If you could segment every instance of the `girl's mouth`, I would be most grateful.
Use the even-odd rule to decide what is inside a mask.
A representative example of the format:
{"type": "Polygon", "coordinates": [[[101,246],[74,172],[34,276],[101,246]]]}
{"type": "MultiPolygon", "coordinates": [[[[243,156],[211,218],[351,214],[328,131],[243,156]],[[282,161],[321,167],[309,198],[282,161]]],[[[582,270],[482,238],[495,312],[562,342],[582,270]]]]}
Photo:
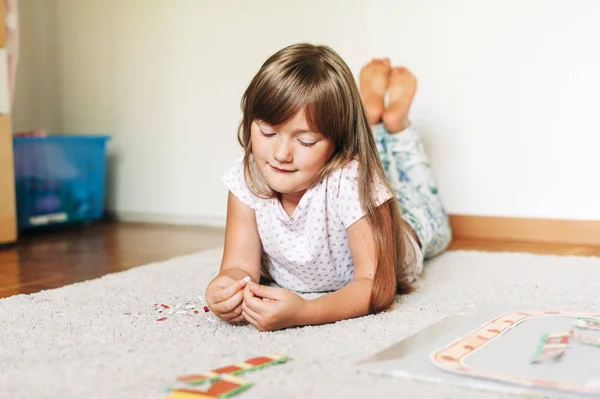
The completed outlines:
{"type": "Polygon", "coordinates": [[[272,169],[273,170],[278,173],[290,173],[294,172],[294,170],[284,169],[278,168],[274,166],[269,164],[269,165],[272,169]]]}

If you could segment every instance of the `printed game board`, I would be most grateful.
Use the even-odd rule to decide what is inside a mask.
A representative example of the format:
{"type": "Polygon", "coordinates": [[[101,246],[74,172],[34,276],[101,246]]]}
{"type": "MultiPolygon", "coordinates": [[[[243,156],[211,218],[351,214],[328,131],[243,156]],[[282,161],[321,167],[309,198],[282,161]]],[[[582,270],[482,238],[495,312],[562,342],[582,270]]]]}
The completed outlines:
{"type": "Polygon", "coordinates": [[[419,381],[456,384],[472,388],[518,394],[565,397],[600,398],[600,322],[600,313],[530,309],[509,310],[498,307],[452,318],[427,329],[359,364],[359,371],[394,376],[419,381]]]}
{"type": "MultiPolygon", "coordinates": [[[[597,367],[581,367],[586,364],[600,364],[600,349],[574,340],[560,340],[567,346],[564,353],[558,360],[545,363],[533,363],[531,360],[541,335],[549,333],[561,333],[573,330],[575,322],[579,317],[600,321],[600,315],[593,314],[551,311],[533,311],[529,312],[514,312],[501,315],[468,334],[433,353],[431,359],[435,366],[445,371],[461,375],[511,383],[520,385],[600,395],[600,374],[597,367]]],[[[590,331],[589,336],[597,336],[590,331]]]]}

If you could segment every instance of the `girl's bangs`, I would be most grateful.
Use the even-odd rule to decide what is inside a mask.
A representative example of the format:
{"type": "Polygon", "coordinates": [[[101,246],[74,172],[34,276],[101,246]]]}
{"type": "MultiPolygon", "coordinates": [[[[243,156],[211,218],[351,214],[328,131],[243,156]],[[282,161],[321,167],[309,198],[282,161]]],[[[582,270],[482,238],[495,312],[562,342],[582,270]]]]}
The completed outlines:
{"type": "Polygon", "coordinates": [[[290,120],[300,111],[304,109],[306,119],[310,129],[327,137],[331,136],[331,124],[335,110],[331,100],[331,93],[327,93],[325,86],[320,79],[309,79],[304,76],[288,76],[282,79],[268,79],[257,92],[249,112],[252,120],[260,120],[272,126],[278,126],[290,120]]]}

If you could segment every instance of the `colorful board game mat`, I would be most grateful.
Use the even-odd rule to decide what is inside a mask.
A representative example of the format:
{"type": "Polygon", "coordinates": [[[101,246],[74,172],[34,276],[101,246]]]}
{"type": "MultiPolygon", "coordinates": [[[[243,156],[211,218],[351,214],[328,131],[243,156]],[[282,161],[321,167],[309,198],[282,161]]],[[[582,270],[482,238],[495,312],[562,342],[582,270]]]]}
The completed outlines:
{"type": "MultiPolygon", "coordinates": [[[[580,329],[594,330],[600,326],[600,314],[579,313],[575,314],[565,311],[528,311],[526,312],[512,312],[504,314],[481,326],[475,330],[433,353],[431,359],[438,368],[450,372],[462,375],[499,381],[534,387],[557,389],[595,395],[600,394],[600,387],[567,383],[542,379],[535,379],[483,370],[473,368],[463,362],[466,357],[524,321],[535,317],[556,316],[574,317],[574,326],[580,329]]],[[[538,351],[544,346],[551,345],[546,352],[552,352],[554,356],[560,355],[570,336],[575,336],[580,340],[586,340],[580,335],[570,331],[564,333],[550,334],[542,337],[538,351]]],[[[585,343],[593,345],[590,341],[585,343]]]]}

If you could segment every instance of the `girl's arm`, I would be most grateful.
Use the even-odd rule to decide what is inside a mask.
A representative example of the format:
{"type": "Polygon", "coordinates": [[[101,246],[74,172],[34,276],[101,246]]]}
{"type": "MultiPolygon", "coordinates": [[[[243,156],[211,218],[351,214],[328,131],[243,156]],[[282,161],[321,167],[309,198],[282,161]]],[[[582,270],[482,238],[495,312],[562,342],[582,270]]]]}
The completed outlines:
{"type": "Polygon", "coordinates": [[[255,211],[251,208],[243,203],[233,194],[229,191],[227,210],[227,221],[225,235],[224,251],[220,271],[220,275],[227,275],[236,280],[249,276],[255,282],[259,282],[260,278],[262,248],[257,226],[256,221],[255,211]]]}
{"type": "Polygon", "coordinates": [[[368,314],[370,307],[370,300],[375,268],[373,233],[367,221],[364,216],[347,229],[352,255],[354,259],[355,280],[343,288],[335,292],[313,300],[307,300],[294,293],[283,288],[264,286],[252,283],[248,284],[244,290],[244,300],[242,304],[242,316],[251,324],[260,330],[270,331],[293,326],[323,324],[356,317],[368,314]]]}
{"type": "MultiPolygon", "coordinates": [[[[371,293],[376,266],[376,258],[373,231],[366,217],[363,217],[353,224],[347,229],[349,244],[354,264],[354,280],[340,290],[312,300],[306,301],[302,318],[301,324],[322,324],[365,315],[369,313],[371,293]]],[[[386,224],[386,234],[390,234],[389,215],[386,224]]],[[[380,206],[379,212],[388,212],[385,206],[380,206]]]]}

